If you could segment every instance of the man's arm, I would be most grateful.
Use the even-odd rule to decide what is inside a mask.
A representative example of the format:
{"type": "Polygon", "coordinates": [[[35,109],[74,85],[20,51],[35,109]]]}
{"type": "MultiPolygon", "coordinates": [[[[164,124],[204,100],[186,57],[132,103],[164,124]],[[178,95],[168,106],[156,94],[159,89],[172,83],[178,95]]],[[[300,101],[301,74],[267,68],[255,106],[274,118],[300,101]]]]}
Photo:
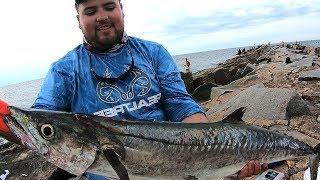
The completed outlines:
{"type": "Polygon", "coordinates": [[[185,118],[185,119],[182,120],[183,123],[201,123],[199,122],[203,123],[202,122],[204,123],[209,122],[207,118],[204,114],[200,113],[196,113],[196,114],[190,116],[185,118]]]}
{"type": "Polygon", "coordinates": [[[175,64],[173,59],[169,53],[160,45],[158,45],[153,59],[154,61],[154,66],[161,94],[161,101],[163,109],[166,113],[167,119],[168,121],[179,122],[186,118],[192,121],[198,117],[204,117],[204,112],[202,108],[193,100],[186,90],[185,85],[181,77],[180,72],[175,64]],[[199,113],[202,115],[195,115],[199,113]]]}
{"type": "Polygon", "coordinates": [[[73,96],[73,90],[74,76],[70,74],[74,72],[68,68],[70,66],[63,66],[58,63],[54,63],[51,67],[46,76],[36,99],[34,103],[31,108],[40,109],[52,110],[63,111],[69,111],[70,103],[73,96]]]}

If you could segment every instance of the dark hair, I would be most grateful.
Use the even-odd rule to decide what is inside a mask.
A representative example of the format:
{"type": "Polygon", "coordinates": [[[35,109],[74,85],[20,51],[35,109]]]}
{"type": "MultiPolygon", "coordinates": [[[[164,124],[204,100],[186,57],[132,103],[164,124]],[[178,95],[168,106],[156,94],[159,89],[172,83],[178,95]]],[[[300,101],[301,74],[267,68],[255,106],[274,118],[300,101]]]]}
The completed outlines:
{"type": "MultiPolygon", "coordinates": [[[[88,1],[86,0],[75,0],[75,5],[76,5],[83,3],[88,1]]],[[[118,1],[121,2],[121,0],[118,1]]]]}
{"type": "Polygon", "coordinates": [[[75,5],[76,5],[86,2],[86,0],[75,0],[75,5]]]}

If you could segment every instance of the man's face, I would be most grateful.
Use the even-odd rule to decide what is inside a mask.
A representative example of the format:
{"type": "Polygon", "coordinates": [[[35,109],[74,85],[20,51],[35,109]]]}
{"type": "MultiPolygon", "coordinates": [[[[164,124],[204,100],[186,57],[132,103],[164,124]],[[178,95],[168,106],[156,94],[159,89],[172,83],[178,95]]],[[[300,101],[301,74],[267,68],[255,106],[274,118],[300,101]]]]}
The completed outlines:
{"type": "Polygon", "coordinates": [[[89,0],[86,2],[82,3],[77,6],[78,15],[77,15],[79,26],[83,33],[87,41],[92,45],[99,50],[108,50],[121,41],[124,31],[124,16],[122,10],[122,6],[118,0],[89,0]]]}

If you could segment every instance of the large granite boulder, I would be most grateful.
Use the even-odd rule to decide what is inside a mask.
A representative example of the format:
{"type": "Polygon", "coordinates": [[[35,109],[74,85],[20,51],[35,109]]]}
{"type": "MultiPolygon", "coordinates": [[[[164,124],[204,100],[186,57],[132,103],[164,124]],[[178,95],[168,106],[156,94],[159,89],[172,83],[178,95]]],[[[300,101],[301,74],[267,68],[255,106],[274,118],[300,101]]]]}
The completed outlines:
{"type": "Polygon", "coordinates": [[[229,84],[232,80],[230,75],[229,68],[219,67],[215,68],[212,68],[198,73],[194,74],[193,86],[196,88],[206,83],[214,83],[218,85],[224,85],[229,84]]]}
{"type": "Polygon", "coordinates": [[[267,53],[261,56],[257,59],[256,64],[258,64],[264,62],[268,63],[271,62],[272,58],[273,55],[269,53],[267,53]]]}
{"type": "Polygon", "coordinates": [[[248,63],[244,69],[241,76],[243,77],[256,70],[256,67],[253,65],[249,63],[248,63]]]}
{"type": "Polygon", "coordinates": [[[214,86],[215,87],[219,86],[213,83],[206,83],[196,88],[192,94],[193,99],[198,102],[210,100],[211,90],[214,86]]]}
{"type": "Polygon", "coordinates": [[[188,73],[181,72],[180,75],[181,73],[181,77],[184,82],[184,83],[189,94],[190,94],[194,91],[193,80],[193,76],[191,72],[186,72],[188,73]]]}
{"type": "Polygon", "coordinates": [[[231,81],[230,75],[229,71],[223,68],[220,68],[216,69],[216,70],[213,75],[214,81],[215,84],[220,85],[225,85],[230,83],[231,81]]]}
{"type": "Polygon", "coordinates": [[[320,81],[320,69],[317,69],[313,70],[307,71],[301,74],[298,79],[300,81],[320,81]]]}
{"type": "Polygon", "coordinates": [[[309,115],[310,111],[306,102],[303,100],[301,98],[297,92],[288,89],[282,88],[264,88],[253,86],[246,89],[226,102],[227,103],[217,105],[213,107],[207,112],[208,116],[213,118],[217,117],[221,119],[227,116],[236,110],[244,106],[246,110],[243,117],[243,120],[258,119],[271,120],[288,119],[292,117],[305,115],[309,115]]]}
{"type": "Polygon", "coordinates": [[[287,65],[289,67],[299,67],[297,68],[306,67],[312,67],[314,63],[314,57],[306,57],[308,58],[303,58],[293,62],[287,65]]]}
{"type": "Polygon", "coordinates": [[[215,100],[222,96],[222,95],[233,92],[236,92],[237,93],[242,91],[238,88],[226,86],[221,86],[219,87],[215,87],[211,88],[211,93],[210,98],[213,100],[215,100]]]}
{"type": "Polygon", "coordinates": [[[314,51],[316,55],[320,57],[320,47],[316,47],[318,48],[314,48],[316,49],[314,51]]]}

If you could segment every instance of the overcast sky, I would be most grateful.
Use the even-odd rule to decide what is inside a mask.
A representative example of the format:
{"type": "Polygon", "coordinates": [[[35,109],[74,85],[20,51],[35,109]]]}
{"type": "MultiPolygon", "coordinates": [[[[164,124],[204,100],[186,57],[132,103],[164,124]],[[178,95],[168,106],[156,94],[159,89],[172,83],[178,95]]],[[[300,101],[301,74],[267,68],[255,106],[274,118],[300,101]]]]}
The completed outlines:
{"type": "MultiPolygon", "coordinates": [[[[124,8],[126,29],[129,35],[159,42],[173,55],[235,47],[272,42],[309,40],[314,39],[320,39],[320,0],[229,0],[122,0],[124,8]]],[[[55,61],[82,42],[82,34],[78,28],[73,0],[57,0],[53,1],[43,0],[13,1],[6,0],[1,3],[2,7],[0,12],[1,20],[0,34],[1,34],[0,86],[17,83],[44,77],[51,63],[55,61]]]]}

